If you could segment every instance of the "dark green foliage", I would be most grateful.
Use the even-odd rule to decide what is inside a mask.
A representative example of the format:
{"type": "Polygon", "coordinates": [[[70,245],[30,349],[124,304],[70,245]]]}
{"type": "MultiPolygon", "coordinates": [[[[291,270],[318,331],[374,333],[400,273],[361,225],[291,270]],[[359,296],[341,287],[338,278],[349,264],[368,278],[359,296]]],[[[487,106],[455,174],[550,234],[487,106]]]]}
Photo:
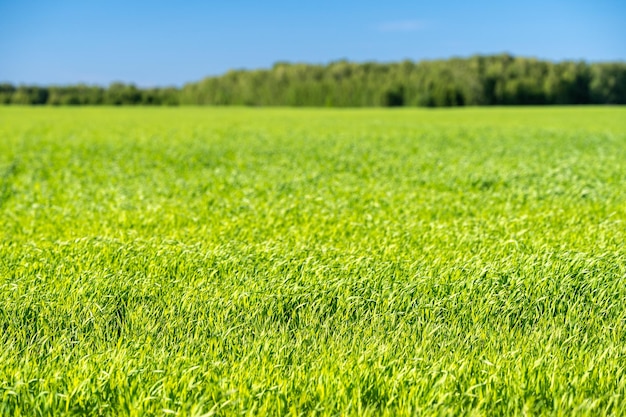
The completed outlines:
{"type": "Polygon", "coordinates": [[[11,95],[10,104],[25,105],[38,105],[45,104],[48,99],[48,89],[46,88],[34,86],[21,86],[15,89],[11,95]]]}
{"type": "Polygon", "coordinates": [[[594,65],[591,69],[590,93],[593,103],[626,104],[626,72],[624,63],[607,63],[594,65]]]}
{"type": "Polygon", "coordinates": [[[231,71],[223,76],[207,78],[199,82],[185,85],[181,92],[181,103],[206,105],[309,106],[359,107],[364,106],[413,106],[436,107],[491,105],[584,104],[626,104],[626,63],[590,64],[570,61],[555,63],[529,58],[520,58],[505,54],[493,56],[475,56],[467,59],[455,58],[447,60],[391,63],[354,63],[339,61],[324,65],[314,65],[279,63],[269,70],[244,71],[231,71]]]}
{"type": "Polygon", "coordinates": [[[592,63],[566,61],[557,63],[502,54],[491,56],[477,56],[434,61],[387,63],[354,63],[343,60],[324,65],[278,62],[269,70],[232,70],[223,75],[187,84],[181,88],[139,88],[132,84],[113,83],[107,88],[83,85],[59,87],[45,87],[0,85],[0,104],[101,105],[229,105],[252,106],[384,107],[405,106],[440,107],[490,105],[593,104],[626,104],[626,62],[592,63]]]}
{"type": "Polygon", "coordinates": [[[75,86],[61,87],[54,86],[49,88],[50,93],[47,104],[54,105],[97,105],[104,104],[105,89],[98,87],[79,84],[75,86]]]}
{"type": "Polygon", "coordinates": [[[10,84],[5,83],[1,83],[3,84],[0,84],[0,104],[10,104],[12,96],[16,90],[14,86],[10,84]]]}

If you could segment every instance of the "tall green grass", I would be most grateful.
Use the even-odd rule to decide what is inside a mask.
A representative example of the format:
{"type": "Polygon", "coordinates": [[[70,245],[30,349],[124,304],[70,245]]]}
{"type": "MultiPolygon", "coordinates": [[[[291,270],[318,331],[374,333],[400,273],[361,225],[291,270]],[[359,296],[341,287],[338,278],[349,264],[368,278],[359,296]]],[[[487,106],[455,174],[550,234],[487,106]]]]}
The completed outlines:
{"type": "Polygon", "coordinates": [[[624,108],[574,108],[427,110],[321,110],[181,108],[177,109],[0,108],[0,415],[183,415],[624,415],[626,407],[626,112],[624,108]]]}

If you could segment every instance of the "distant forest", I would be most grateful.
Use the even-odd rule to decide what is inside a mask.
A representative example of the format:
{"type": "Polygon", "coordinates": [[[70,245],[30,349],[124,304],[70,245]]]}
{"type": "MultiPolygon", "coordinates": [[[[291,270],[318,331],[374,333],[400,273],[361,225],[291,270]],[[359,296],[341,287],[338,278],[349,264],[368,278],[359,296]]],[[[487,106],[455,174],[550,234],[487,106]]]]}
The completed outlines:
{"type": "Polygon", "coordinates": [[[187,84],[180,88],[139,88],[131,84],[114,83],[107,87],[83,85],[59,86],[36,86],[0,84],[0,104],[35,105],[233,105],[256,106],[325,106],[329,107],[400,106],[436,107],[494,105],[589,104],[626,104],[626,62],[592,63],[567,61],[555,62],[504,55],[500,55],[415,62],[409,61],[390,63],[336,61],[326,65],[318,65],[278,62],[271,69],[251,70],[233,70],[222,75],[187,84]]]}

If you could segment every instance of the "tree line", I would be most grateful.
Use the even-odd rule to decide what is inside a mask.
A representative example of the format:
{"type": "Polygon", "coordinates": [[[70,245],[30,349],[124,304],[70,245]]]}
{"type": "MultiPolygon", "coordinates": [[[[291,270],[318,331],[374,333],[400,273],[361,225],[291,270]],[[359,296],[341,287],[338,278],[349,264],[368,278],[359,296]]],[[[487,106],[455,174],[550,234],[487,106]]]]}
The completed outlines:
{"type": "Polygon", "coordinates": [[[107,88],[82,84],[66,86],[32,86],[22,85],[17,87],[6,83],[0,85],[0,104],[29,105],[51,105],[55,106],[62,105],[178,105],[180,101],[180,90],[174,87],[141,89],[132,84],[113,83],[107,88]]]}
{"type": "Polygon", "coordinates": [[[232,70],[221,76],[209,77],[194,83],[189,83],[180,88],[139,88],[131,84],[113,83],[108,88],[84,85],[47,87],[0,84],[0,103],[30,105],[242,105],[249,106],[324,106],[333,107],[400,106],[441,107],[475,105],[605,104],[626,104],[626,62],[592,63],[568,61],[554,62],[503,54],[499,55],[415,62],[409,61],[390,63],[336,61],[326,65],[318,65],[278,62],[271,69],[251,70],[232,70]]]}

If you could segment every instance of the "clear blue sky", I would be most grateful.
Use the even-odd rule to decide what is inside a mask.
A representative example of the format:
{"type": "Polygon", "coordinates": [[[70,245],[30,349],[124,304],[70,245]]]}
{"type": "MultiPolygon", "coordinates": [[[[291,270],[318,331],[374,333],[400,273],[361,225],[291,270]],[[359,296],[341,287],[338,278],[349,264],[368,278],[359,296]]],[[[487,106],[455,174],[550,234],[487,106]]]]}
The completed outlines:
{"type": "Polygon", "coordinates": [[[405,59],[416,60],[508,52],[517,55],[556,60],[570,59],[591,61],[626,60],[626,0],[413,1],[323,0],[312,1],[244,0],[217,1],[47,0],[0,0],[0,82],[47,84],[89,83],[106,85],[113,81],[133,82],[141,86],[180,85],[235,68],[267,68],[277,61],[324,63],[343,58],[355,61],[393,61],[405,59]]]}

